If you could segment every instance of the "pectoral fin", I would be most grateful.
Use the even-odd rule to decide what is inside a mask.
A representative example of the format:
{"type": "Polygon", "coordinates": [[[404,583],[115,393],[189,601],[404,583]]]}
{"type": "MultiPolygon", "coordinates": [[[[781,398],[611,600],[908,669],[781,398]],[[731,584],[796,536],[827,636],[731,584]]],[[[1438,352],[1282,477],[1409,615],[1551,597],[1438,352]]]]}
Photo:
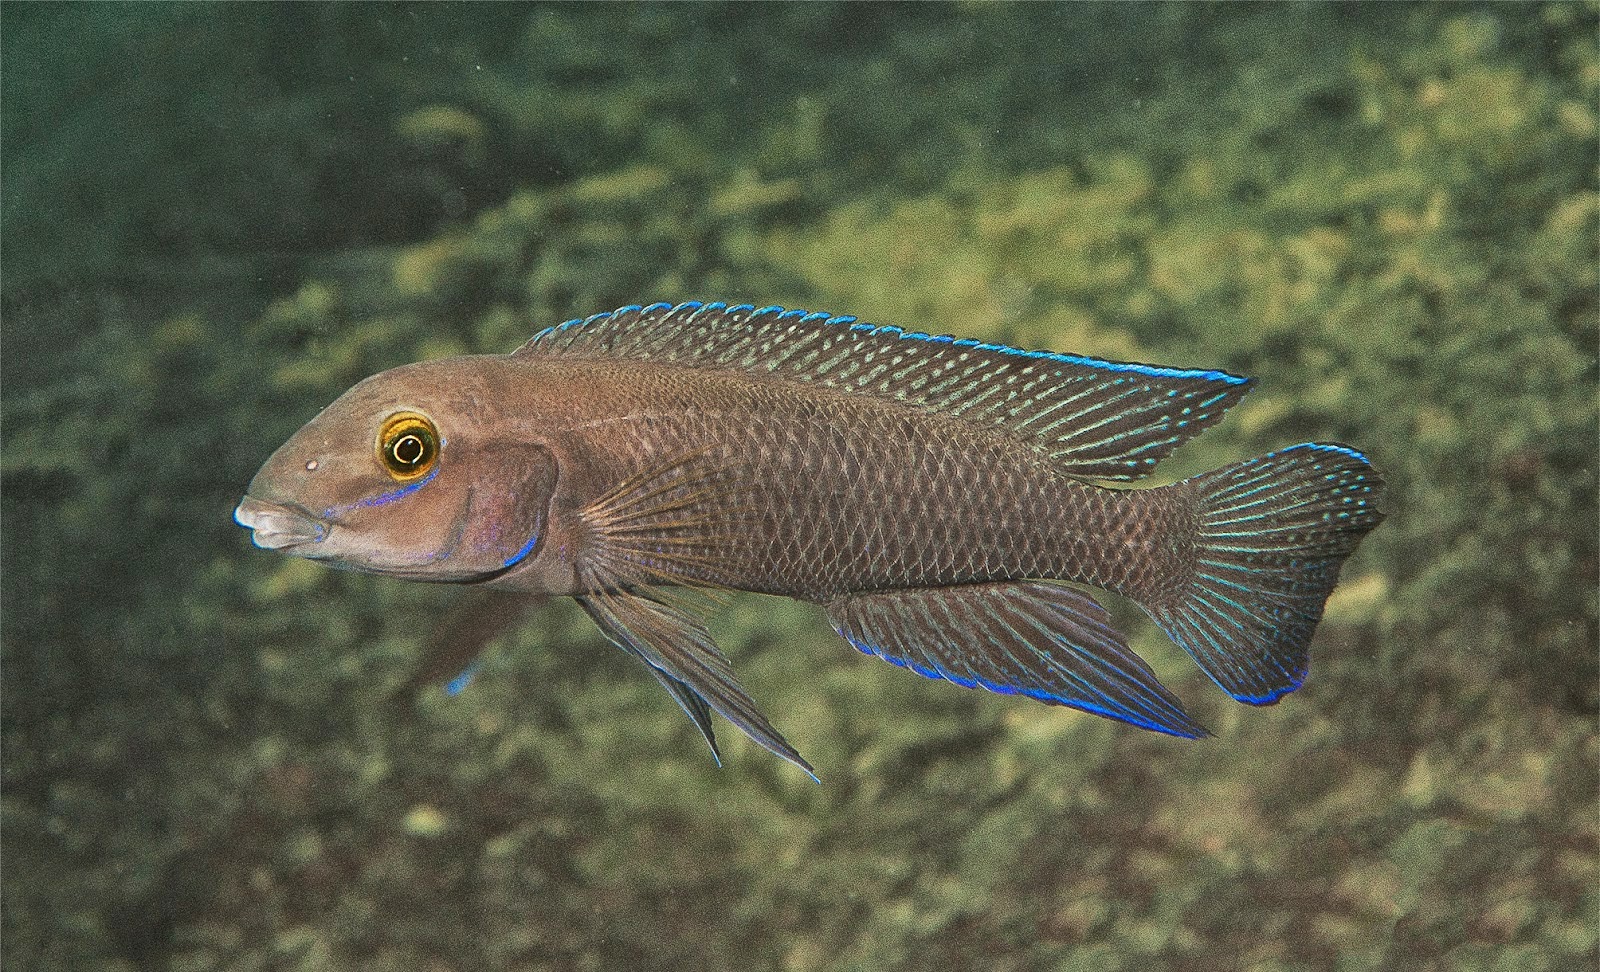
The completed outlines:
{"type": "Polygon", "coordinates": [[[748,511],[729,463],[715,461],[705,447],[670,457],[623,480],[582,510],[580,516],[586,535],[578,570],[589,589],[636,588],[661,585],[715,586],[705,578],[719,574],[723,561],[722,548],[748,511]]]}
{"type": "Polygon", "coordinates": [[[727,659],[715,645],[701,620],[663,599],[655,591],[612,589],[580,596],[578,600],[610,641],[644,661],[655,678],[673,694],[717,753],[707,709],[717,711],[757,743],[816,778],[813,769],[766,719],[736,680],[727,659]]]}
{"type": "Polygon", "coordinates": [[[586,534],[576,566],[584,593],[576,598],[611,642],[640,659],[695,723],[720,764],[720,757],[709,713],[717,711],[757,743],[816,777],[811,767],[768,722],[735,679],[728,661],[711,639],[698,610],[687,606],[694,598],[713,594],[724,542],[746,510],[727,462],[712,460],[704,448],[668,458],[623,480],[580,513],[586,534]],[[663,589],[672,590],[677,595],[668,601],[663,589]]]}
{"type": "Polygon", "coordinates": [[[1092,597],[1072,588],[1037,582],[1004,582],[936,588],[911,589],[844,595],[828,605],[829,616],[837,632],[860,650],[928,676],[1006,694],[1023,694],[1044,702],[1069,706],[1167,734],[1195,738],[1209,734],[1185,713],[1180,703],[1111,626],[1109,615],[1092,597]]]}

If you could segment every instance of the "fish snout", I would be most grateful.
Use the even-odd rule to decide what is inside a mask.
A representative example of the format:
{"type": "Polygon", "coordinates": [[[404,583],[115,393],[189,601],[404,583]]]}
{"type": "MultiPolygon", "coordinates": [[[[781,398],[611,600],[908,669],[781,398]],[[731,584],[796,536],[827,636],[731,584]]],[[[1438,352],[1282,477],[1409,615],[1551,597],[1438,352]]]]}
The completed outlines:
{"type": "Polygon", "coordinates": [[[278,550],[305,544],[321,542],[328,534],[327,524],[302,509],[261,500],[246,494],[235,510],[233,516],[235,522],[253,532],[252,542],[259,548],[278,550]]]}

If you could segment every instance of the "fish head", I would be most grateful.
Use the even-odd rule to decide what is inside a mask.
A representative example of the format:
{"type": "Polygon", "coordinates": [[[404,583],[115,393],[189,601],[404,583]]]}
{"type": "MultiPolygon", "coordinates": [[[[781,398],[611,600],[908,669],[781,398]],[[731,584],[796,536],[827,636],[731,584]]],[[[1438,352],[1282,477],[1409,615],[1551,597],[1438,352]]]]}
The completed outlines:
{"type": "Polygon", "coordinates": [[[555,485],[556,465],[549,451],[537,443],[521,441],[499,421],[495,390],[486,383],[477,358],[458,358],[401,367],[373,376],[350,389],[281,445],[257,472],[233,515],[236,522],[252,531],[254,545],[367,573],[457,583],[490,580],[510,569],[538,548],[555,485]]]}

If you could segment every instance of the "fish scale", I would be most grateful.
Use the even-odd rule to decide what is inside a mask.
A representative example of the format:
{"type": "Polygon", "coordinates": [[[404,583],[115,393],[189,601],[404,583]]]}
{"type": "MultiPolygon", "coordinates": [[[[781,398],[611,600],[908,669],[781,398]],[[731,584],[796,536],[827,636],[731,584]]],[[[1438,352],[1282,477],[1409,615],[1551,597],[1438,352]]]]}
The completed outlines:
{"type": "MultiPolygon", "coordinates": [[[[1151,493],[1097,489],[1056,473],[1047,460],[1021,444],[985,439],[937,417],[853,410],[849,426],[801,401],[786,415],[781,394],[764,399],[760,417],[749,419],[749,403],[719,403],[709,395],[678,414],[655,411],[633,422],[609,422],[575,441],[584,464],[615,467],[602,478],[618,479],[656,455],[688,451],[703,443],[722,443],[702,461],[730,469],[729,499],[751,506],[751,516],[723,524],[696,553],[716,556],[717,568],[685,568],[685,579],[825,603],[842,592],[921,586],[940,586],[1040,577],[1080,582],[1136,597],[1173,571],[1157,559],[1118,556],[1123,543],[1136,546],[1172,514],[1149,508],[1151,493]]],[[[623,383],[620,373],[604,379],[591,372],[588,379],[623,383]]]]}
{"type": "Polygon", "coordinates": [[[1225,372],[1119,362],[1009,347],[783,308],[693,303],[628,306],[542,330],[514,353],[449,359],[392,369],[356,385],[272,454],[234,513],[260,546],[374,574],[576,598],[610,641],[645,665],[718,754],[711,712],[810,774],[812,768],[759,711],[708,632],[699,588],[747,590],[819,602],[849,645],[927,677],[1067,706],[1180,738],[1207,734],[1127,643],[1087,588],[1129,596],[1234,699],[1272,704],[1306,679],[1313,634],[1345,559],[1380,520],[1381,478],[1363,454],[1343,444],[1305,443],[1160,487],[1132,488],[1178,445],[1220,420],[1251,384],[1225,372]]]}

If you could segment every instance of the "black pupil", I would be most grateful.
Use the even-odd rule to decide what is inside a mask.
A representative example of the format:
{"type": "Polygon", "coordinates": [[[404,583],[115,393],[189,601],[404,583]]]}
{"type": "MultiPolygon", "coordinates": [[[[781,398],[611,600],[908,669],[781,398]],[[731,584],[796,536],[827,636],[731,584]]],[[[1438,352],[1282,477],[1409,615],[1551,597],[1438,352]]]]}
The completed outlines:
{"type": "Polygon", "coordinates": [[[397,439],[392,446],[391,452],[396,461],[403,465],[410,466],[415,465],[423,459],[426,451],[424,441],[414,433],[409,433],[397,439]]]}

